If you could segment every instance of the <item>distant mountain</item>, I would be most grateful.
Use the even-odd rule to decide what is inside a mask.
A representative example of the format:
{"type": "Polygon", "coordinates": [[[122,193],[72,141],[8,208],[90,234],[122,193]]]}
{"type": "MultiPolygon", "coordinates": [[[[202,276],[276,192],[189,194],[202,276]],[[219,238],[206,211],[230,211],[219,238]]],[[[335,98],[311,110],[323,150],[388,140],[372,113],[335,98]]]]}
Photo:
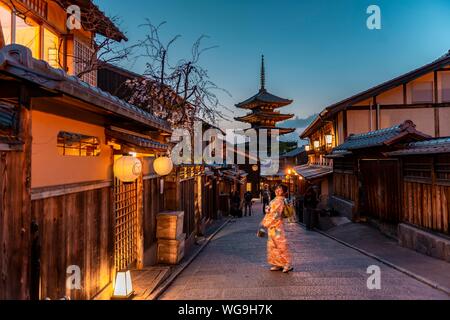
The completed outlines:
{"type": "Polygon", "coordinates": [[[314,114],[304,119],[300,119],[298,116],[294,119],[288,120],[283,122],[279,124],[280,127],[287,128],[293,128],[304,129],[308,127],[314,120],[318,115],[319,114],[314,114]]]}
{"type": "Polygon", "coordinates": [[[281,137],[281,141],[296,141],[300,142],[300,145],[303,145],[302,141],[299,136],[315,119],[318,115],[319,114],[314,114],[304,119],[300,119],[298,116],[294,119],[285,121],[279,124],[280,127],[285,128],[297,128],[296,132],[281,137]]]}

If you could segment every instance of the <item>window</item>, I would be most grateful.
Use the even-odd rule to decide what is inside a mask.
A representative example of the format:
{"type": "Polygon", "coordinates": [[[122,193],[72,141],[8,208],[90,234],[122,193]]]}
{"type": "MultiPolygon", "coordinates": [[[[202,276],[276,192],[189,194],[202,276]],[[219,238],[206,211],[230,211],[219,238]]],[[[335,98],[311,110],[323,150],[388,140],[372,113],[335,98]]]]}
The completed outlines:
{"type": "MultiPolygon", "coordinates": [[[[90,62],[92,58],[94,53],[92,49],[87,45],[80,41],[75,39],[74,41],[75,69],[75,75],[79,74],[86,70],[86,65],[90,62]]],[[[97,72],[93,71],[80,76],[81,80],[93,86],[97,86],[97,72]]]]}
{"type": "Polygon", "coordinates": [[[64,156],[92,157],[99,156],[100,154],[100,146],[99,139],[95,137],[88,136],[80,134],[65,132],[63,131],[58,134],[57,145],[59,155],[64,156]]]}
{"type": "Polygon", "coordinates": [[[434,82],[431,81],[427,82],[417,82],[412,84],[412,102],[415,103],[432,103],[433,101],[433,83],[434,82]]]}
{"type": "Polygon", "coordinates": [[[46,18],[47,16],[47,11],[48,9],[47,4],[48,3],[43,0],[21,0],[26,6],[38,14],[42,17],[46,18]]]}
{"type": "Polygon", "coordinates": [[[247,183],[246,186],[246,191],[248,192],[252,192],[252,183],[247,183]]]}
{"type": "Polygon", "coordinates": [[[353,174],[354,172],[354,160],[351,158],[338,158],[333,161],[334,171],[337,173],[342,173],[353,174]]]}
{"type": "Polygon", "coordinates": [[[3,36],[4,45],[8,45],[11,44],[12,34],[12,15],[10,10],[2,5],[0,4],[0,38],[3,36]]]}
{"type": "Polygon", "coordinates": [[[60,67],[59,62],[59,40],[58,36],[51,31],[44,27],[43,56],[44,54],[43,59],[49,63],[49,65],[55,68],[59,68],[60,67]]]}
{"type": "Polygon", "coordinates": [[[427,183],[431,183],[432,179],[433,157],[407,157],[404,162],[404,177],[406,181],[419,182],[427,183]]]}
{"type": "Polygon", "coordinates": [[[15,19],[15,43],[28,47],[32,52],[33,57],[39,59],[40,57],[40,28],[38,24],[28,18],[25,20],[20,17],[16,16],[15,19]]]}
{"type": "Polygon", "coordinates": [[[450,185],[450,156],[448,155],[438,155],[436,158],[435,171],[436,176],[436,180],[437,184],[450,185]]]}

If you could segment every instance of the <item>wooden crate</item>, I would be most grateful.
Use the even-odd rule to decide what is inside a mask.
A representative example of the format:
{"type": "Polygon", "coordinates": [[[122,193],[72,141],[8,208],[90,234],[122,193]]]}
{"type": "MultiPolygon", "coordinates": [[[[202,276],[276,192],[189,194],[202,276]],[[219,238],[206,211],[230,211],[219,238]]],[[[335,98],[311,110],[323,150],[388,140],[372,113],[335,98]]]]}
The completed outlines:
{"type": "Polygon", "coordinates": [[[177,240],[171,240],[159,239],[157,247],[157,255],[158,263],[163,264],[169,264],[174,265],[179,263],[184,256],[185,246],[185,242],[186,234],[181,234],[177,240]]]}
{"type": "Polygon", "coordinates": [[[162,212],[157,215],[157,228],[156,237],[159,239],[171,240],[175,240],[179,238],[179,237],[183,232],[184,212],[180,211],[174,211],[172,212],[162,212]]]}

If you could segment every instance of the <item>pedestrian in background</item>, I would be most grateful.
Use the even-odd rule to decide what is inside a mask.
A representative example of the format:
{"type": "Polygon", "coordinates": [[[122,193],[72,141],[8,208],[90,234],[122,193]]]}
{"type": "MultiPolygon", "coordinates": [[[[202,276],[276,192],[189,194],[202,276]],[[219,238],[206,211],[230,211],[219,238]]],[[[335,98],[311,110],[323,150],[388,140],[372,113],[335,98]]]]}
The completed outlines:
{"type": "Polygon", "coordinates": [[[262,222],[262,226],[266,228],[268,232],[267,255],[268,263],[272,266],[270,270],[273,271],[283,271],[283,273],[288,273],[293,270],[291,256],[288,246],[283,221],[283,212],[285,204],[285,196],[287,192],[287,187],[283,185],[279,185],[275,190],[276,197],[270,203],[265,216],[262,222]]]}
{"type": "Polygon", "coordinates": [[[231,200],[231,213],[234,218],[242,218],[242,214],[241,199],[238,191],[234,192],[232,197],[231,200]]]}
{"type": "Polygon", "coordinates": [[[311,184],[310,184],[306,191],[304,198],[304,222],[306,226],[307,230],[311,230],[314,226],[314,215],[316,214],[317,206],[319,202],[319,198],[318,189],[315,185],[311,184]]]}
{"type": "Polygon", "coordinates": [[[250,216],[252,216],[252,212],[253,196],[251,192],[247,191],[244,195],[244,208],[245,206],[244,216],[247,216],[247,214],[250,216]]]}
{"type": "Polygon", "coordinates": [[[269,185],[265,183],[264,188],[262,191],[262,196],[263,210],[263,214],[267,213],[266,212],[266,208],[269,204],[271,200],[271,194],[269,189],[269,185]]]}

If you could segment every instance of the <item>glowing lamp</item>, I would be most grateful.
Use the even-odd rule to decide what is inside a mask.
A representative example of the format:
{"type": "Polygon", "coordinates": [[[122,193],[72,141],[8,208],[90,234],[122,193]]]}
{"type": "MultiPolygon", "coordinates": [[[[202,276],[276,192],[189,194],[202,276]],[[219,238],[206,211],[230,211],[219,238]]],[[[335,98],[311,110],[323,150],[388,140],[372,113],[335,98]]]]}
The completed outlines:
{"type": "Polygon", "coordinates": [[[168,175],[172,172],[173,168],[173,164],[172,160],[168,157],[160,157],[155,160],[153,164],[154,170],[159,176],[164,176],[168,175]]]}
{"type": "Polygon", "coordinates": [[[288,175],[291,175],[292,174],[292,170],[290,169],[288,169],[287,172],[288,175]]]}
{"type": "Polygon", "coordinates": [[[326,144],[328,145],[332,145],[333,140],[333,136],[331,135],[325,135],[326,144]]]}
{"type": "Polygon", "coordinates": [[[258,165],[253,165],[252,168],[253,171],[256,172],[257,172],[259,168],[258,165]]]}
{"type": "Polygon", "coordinates": [[[312,149],[311,148],[308,144],[306,147],[305,145],[305,151],[308,152],[312,149]]]}
{"type": "Polygon", "coordinates": [[[142,173],[142,164],[140,160],[132,156],[123,156],[115,161],[113,171],[114,169],[114,175],[121,181],[125,183],[130,183],[136,181],[142,173]]]}
{"type": "Polygon", "coordinates": [[[133,288],[132,284],[131,273],[128,269],[127,271],[121,271],[117,273],[116,278],[113,296],[113,299],[127,299],[131,298],[134,294],[133,288]]]}
{"type": "Polygon", "coordinates": [[[314,147],[315,149],[319,149],[320,147],[320,143],[317,139],[315,142],[314,140],[314,147]]]}

